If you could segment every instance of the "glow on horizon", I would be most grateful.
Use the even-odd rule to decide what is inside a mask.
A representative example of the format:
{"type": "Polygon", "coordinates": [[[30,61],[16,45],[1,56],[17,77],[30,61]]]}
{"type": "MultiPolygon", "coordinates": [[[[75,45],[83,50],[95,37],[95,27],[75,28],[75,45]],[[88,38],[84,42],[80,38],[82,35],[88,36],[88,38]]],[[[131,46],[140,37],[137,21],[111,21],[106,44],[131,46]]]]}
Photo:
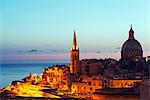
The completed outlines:
{"type": "MultiPolygon", "coordinates": [[[[87,2],[86,0],[43,0],[2,0],[0,3],[1,7],[0,14],[2,20],[0,26],[0,33],[2,37],[0,42],[1,46],[0,55],[2,55],[2,60],[6,60],[6,56],[10,55],[14,55],[15,57],[22,56],[25,60],[30,54],[30,58],[34,58],[34,55],[46,55],[50,54],[51,55],[58,53],[56,51],[60,51],[64,54],[68,52],[71,47],[74,29],[76,30],[77,38],[79,47],[81,52],[88,53],[94,53],[98,51],[102,53],[110,53],[116,51],[120,51],[115,48],[121,47],[128,37],[128,32],[130,28],[130,24],[133,24],[133,28],[135,32],[135,37],[141,44],[145,53],[150,51],[149,44],[150,46],[150,41],[148,37],[150,37],[150,19],[149,21],[150,15],[150,0],[126,0],[122,1],[118,0],[92,0],[87,2]],[[37,53],[30,53],[18,52],[19,50],[24,51],[29,51],[35,49],[40,51],[37,53]],[[48,49],[52,49],[49,52],[48,49]]],[[[58,56],[50,58],[58,59],[62,59],[61,56],[58,56]]],[[[39,59],[46,59],[42,57],[39,59]]]]}
{"type": "MultiPolygon", "coordinates": [[[[69,62],[70,58],[70,56],[69,52],[67,53],[47,54],[25,54],[19,55],[13,54],[15,55],[11,54],[13,55],[2,55],[3,59],[6,59],[4,61],[2,60],[1,64],[2,63],[50,63],[59,62],[57,63],[64,62],[62,63],[67,62],[69,62]]],[[[86,53],[80,53],[80,60],[85,59],[101,59],[110,58],[118,60],[122,57],[121,56],[120,52],[104,53],[97,53],[90,52],[86,53]]],[[[144,52],[143,55],[145,57],[149,56],[150,54],[150,52],[144,52]]]]}

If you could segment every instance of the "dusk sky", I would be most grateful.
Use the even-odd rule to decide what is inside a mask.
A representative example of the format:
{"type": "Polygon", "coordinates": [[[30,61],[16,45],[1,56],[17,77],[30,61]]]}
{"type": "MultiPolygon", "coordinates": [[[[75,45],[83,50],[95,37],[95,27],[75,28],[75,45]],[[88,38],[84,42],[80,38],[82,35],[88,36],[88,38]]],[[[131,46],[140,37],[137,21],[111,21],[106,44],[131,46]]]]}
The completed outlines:
{"type": "Polygon", "coordinates": [[[69,60],[69,53],[72,43],[74,28],[76,31],[78,44],[81,52],[81,58],[102,58],[108,55],[113,58],[120,57],[120,49],[122,45],[128,38],[128,32],[132,23],[133,29],[135,33],[134,36],[141,44],[145,55],[150,55],[149,51],[150,51],[150,4],[150,0],[0,0],[0,32],[1,36],[0,43],[0,51],[1,61],[5,62],[10,61],[15,62],[36,60],[40,61],[47,60],[69,60]],[[98,51],[101,53],[96,53],[98,51]]]}

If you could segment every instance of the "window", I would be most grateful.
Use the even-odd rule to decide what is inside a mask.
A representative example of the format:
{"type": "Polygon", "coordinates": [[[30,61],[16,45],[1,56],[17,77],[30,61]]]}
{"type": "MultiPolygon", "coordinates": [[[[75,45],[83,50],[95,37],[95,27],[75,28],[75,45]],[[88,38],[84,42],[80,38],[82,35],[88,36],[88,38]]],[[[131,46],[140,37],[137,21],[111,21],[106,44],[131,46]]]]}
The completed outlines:
{"type": "Polygon", "coordinates": [[[88,82],[89,85],[91,85],[91,82],[88,82]]]}
{"type": "Polygon", "coordinates": [[[85,70],[88,76],[89,72],[89,66],[86,66],[85,70]]]}
{"type": "Polygon", "coordinates": [[[74,55],[75,60],[76,59],[76,55],[74,55]]]}
{"type": "Polygon", "coordinates": [[[92,88],[89,89],[92,90],[92,88]]]}

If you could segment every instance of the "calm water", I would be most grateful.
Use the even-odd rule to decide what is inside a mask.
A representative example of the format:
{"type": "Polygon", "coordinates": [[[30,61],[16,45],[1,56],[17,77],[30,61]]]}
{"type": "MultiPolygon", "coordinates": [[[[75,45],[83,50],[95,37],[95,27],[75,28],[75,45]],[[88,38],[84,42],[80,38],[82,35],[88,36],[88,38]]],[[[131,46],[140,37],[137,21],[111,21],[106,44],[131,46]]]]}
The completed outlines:
{"type": "Polygon", "coordinates": [[[27,76],[31,71],[32,74],[36,73],[36,75],[40,75],[42,71],[42,68],[47,67],[58,64],[67,64],[67,62],[63,62],[65,63],[54,63],[38,64],[1,64],[0,67],[0,88],[2,88],[10,84],[11,84],[12,81],[16,80],[20,80],[27,76]]]}
{"type": "MultiPolygon", "coordinates": [[[[47,67],[58,64],[69,64],[66,62],[62,63],[51,63],[47,64],[49,63],[45,64],[1,64],[0,67],[0,88],[2,88],[8,85],[13,81],[16,80],[20,80],[27,76],[31,71],[33,75],[35,72],[38,75],[40,75],[42,71],[42,68],[47,67]]],[[[93,98],[95,100],[139,100],[140,97],[138,96],[130,95],[128,96],[129,95],[119,96],[120,95],[116,96],[112,95],[113,96],[108,95],[110,96],[106,95],[94,95],[93,98]]]]}

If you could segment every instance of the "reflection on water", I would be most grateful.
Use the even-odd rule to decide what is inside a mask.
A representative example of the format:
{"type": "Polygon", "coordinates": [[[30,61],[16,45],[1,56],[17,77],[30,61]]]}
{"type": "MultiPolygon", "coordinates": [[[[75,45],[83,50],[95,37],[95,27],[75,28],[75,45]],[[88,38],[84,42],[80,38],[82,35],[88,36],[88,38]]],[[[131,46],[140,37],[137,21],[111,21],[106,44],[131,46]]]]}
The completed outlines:
{"type": "Polygon", "coordinates": [[[95,100],[139,100],[140,96],[138,95],[106,95],[94,94],[93,96],[92,94],[92,99],[95,100]]]}

